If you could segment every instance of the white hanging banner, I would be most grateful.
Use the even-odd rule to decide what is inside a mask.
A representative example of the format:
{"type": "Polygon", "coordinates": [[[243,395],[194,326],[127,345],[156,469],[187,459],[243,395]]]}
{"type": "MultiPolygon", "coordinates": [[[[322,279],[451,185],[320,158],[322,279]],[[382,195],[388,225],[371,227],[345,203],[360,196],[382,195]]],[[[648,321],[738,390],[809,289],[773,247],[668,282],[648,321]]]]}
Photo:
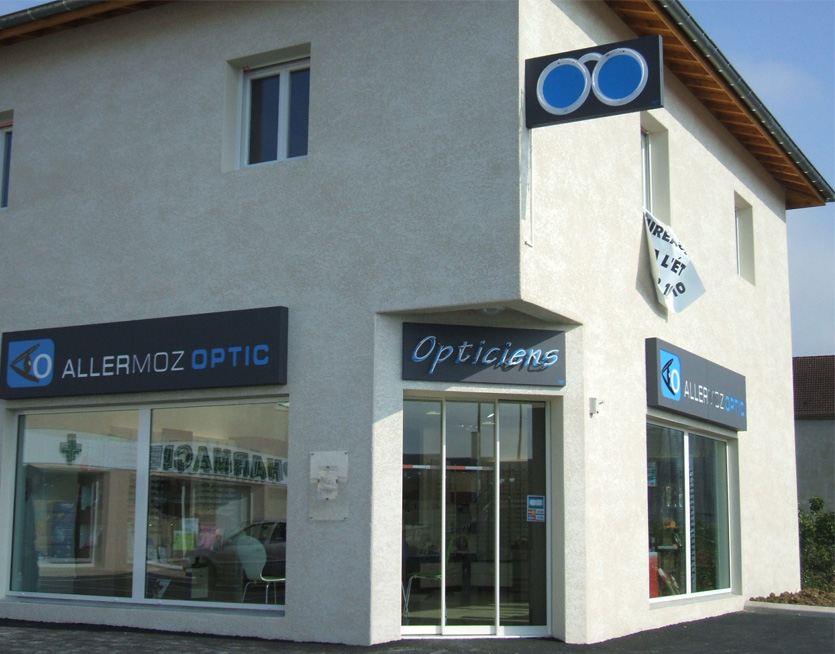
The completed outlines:
{"type": "Polygon", "coordinates": [[[672,312],[679,313],[688,307],[706,291],[689,256],[671,228],[654,218],[649,212],[645,212],[644,216],[652,273],[656,283],[656,292],[659,302],[672,312]]]}

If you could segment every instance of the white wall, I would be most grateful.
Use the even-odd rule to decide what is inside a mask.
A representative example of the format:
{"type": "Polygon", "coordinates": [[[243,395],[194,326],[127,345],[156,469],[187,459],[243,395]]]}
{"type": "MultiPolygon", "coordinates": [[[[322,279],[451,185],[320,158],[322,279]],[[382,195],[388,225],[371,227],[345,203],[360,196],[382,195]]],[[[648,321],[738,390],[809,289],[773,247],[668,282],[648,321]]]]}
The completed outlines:
{"type": "MultiPolygon", "coordinates": [[[[394,547],[389,523],[400,518],[400,469],[380,462],[381,451],[399,452],[398,403],[385,405],[374,396],[375,313],[385,311],[486,301],[518,295],[516,156],[516,9],[512,3],[174,3],[0,50],[0,111],[15,110],[11,201],[0,222],[1,331],[196,313],[280,304],[290,307],[288,386],[271,392],[290,392],[292,407],[290,442],[291,487],[306,488],[309,452],[336,449],[349,451],[351,518],[345,523],[309,522],[305,494],[290,494],[287,617],[268,621],[247,617],[219,620],[216,612],[169,613],[163,627],[288,638],[366,643],[400,637],[399,536],[394,547]],[[309,43],[311,55],[310,154],[304,159],[234,171],[228,164],[230,112],[227,102],[228,60],[309,43]]],[[[95,618],[135,626],[148,624],[152,609],[102,609],[95,618]]],[[[90,619],[74,607],[28,609],[62,619],[90,619]]],[[[10,488],[4,477],[3,506],[10,507],[10,488]]],[[[4,456],[15,432],[4,430],[4,456]]],[[[19,610],[3,604],[3,615],[19,610]]]]}
{"type": "MultiPolygon", "coordinates": [[[[681,314],[667,314],[655,298],[642,219],[640,113],[538,128],[521,137],[522,178],[530,175],[530,196],[527,200],[523,238],[533,230],[532,245],[522,245],[523,298],[583,324],[584,394],[606,402],[579,430],[566,431],[567,444],[583,458],[565,461],[566,469],[583,466],[575,483],[584,485],[585,505],[566,507],[568,522],[585,535],[585,549],[570,553],[566,566],[584,571],[586,583],[567,588],[565,637],[572,642],[593,642],[640,630],[742,608],[744,600],[756,593],[796,589],[799,585],[792,429],[791,360],[786,235],[781,189],[668,71],[664,107],[650,113],[668,132],[671,223],[693,260],[707,293],[681,314]],[[741,538],[741,580],[734,589],[736,596],[693,603],[649,606],[647,572],[646,400],[644,342],[647,337],[660,338],[746,376],[749,411],[748,430],[738,435],[741,538]],[[753,206],[756,255],[756,286],[736,273],[734,218],[735,192],[753,206]]],[[[602,4],[583,2],[550,3],[531,0],[522,3],[520,68],[526,59],[635,37],[602,4]]],[[[734,434],[709,427],[707,433],[729,439],[735,452],[734,434]]],[[[668,416],[678,424],[705,429],[705,425],[668,416]]]]}

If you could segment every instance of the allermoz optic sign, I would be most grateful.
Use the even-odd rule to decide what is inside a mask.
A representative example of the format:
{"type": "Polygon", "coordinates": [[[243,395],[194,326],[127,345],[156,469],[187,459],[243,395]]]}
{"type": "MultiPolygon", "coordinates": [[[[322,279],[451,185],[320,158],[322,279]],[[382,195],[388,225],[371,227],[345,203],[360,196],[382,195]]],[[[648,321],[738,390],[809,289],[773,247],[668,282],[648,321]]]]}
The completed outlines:
{"type": "Polygon", "coordinates": [[[0,398],[11,399],[281,384],[286,384],[288,311],[286,307],[265,308],[164,318],[3,333],[2,340],[0,398]]]}
{"type": "Polygon", "coordinates": [[[647,398],[648,406],[661,408],[701,419],[737,430],[747,430],[747,405],[745,377],[696,355],[658,339],[651,338],[646,340],[647,398]]]}

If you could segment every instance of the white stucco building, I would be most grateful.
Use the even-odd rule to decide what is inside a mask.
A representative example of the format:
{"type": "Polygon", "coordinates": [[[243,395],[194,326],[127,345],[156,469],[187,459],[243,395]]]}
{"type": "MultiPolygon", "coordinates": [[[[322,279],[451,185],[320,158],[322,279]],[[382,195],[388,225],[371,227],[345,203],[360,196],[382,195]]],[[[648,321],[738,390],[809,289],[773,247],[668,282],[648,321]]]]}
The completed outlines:
{"type": "Polygon", "coordinates": [[[97,2],[66,0],[0,19],[0,128],[3,138],[3,207],[0,211],[0,329],[3,333],[0,415],[0,616],[367,645],[422,635],[543,636],[581,644],[741,609],[748,597],[799,588],[786,210],[833,201],[833,192],[678,2],[525,0],[497,2],[97,2]],[[696,269],[705,293],[678,312],[658,302],[656,276],[696,269]],[[663,75],[656,58],[633,50],[633,39],[659,36],[663,45],[663,75]],[[579,74],[581,90],[564,103],[551,75],[579,74]],[[639,107],[625,97],[656,80],[660,94],[639,107]],[[532,128],[527,114],[536,103],[560,123],[532,128]],[[598,100],[606,115],[573,120],[598,100]],[[638,66],[634,89],[612,90],[638,66]],[[682,244],[690,258],[662,252],[673,240],[682,244]],[[530,72],[552,54],[550,72],[530,72]],[[646,224],[660,240],[651,253],[646,224]]]}

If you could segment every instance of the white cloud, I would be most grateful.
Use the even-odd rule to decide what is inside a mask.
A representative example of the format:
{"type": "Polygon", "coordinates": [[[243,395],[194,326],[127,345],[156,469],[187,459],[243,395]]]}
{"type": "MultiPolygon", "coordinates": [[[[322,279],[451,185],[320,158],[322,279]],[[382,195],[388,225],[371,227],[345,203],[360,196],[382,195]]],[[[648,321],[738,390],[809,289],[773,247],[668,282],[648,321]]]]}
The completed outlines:
{"type": "Polygon", "coordinates": [[[801,106],[814,106],[822,101],[822,90],[824,86],[807,68],[784,61],[762,60],[756,61],[745,60],[735,62],[738,71],[760,99],[775,113],[786,113],[801,106]]]}

